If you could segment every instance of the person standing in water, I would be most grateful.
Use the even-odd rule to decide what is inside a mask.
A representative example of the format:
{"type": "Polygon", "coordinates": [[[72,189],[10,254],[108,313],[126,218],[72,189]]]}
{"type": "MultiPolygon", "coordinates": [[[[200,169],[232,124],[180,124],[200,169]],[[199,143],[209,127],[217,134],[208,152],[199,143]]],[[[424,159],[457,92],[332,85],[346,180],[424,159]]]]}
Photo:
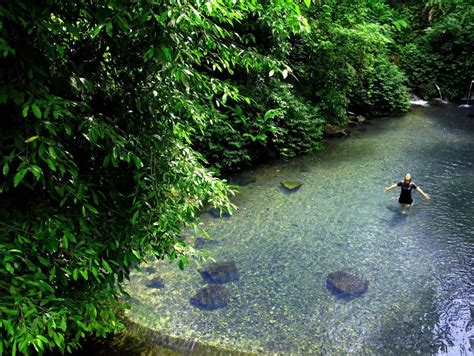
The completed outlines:
{"type": "Polygon", "coordinates": [[[405,204],[411,206],[413,200],[411,195],[411,191],[414,190],[421,194],[427,200],[431,199],[431,196],[422,191],[422,189],[412,182],[412,178],[410,173],[406,173],[403,181],[399,182],[388,187],[384,188],[384,192],[388,192],[398,187],[402,188],[401,189],[400,196],[398,200],[400,204],[405,204]]]}

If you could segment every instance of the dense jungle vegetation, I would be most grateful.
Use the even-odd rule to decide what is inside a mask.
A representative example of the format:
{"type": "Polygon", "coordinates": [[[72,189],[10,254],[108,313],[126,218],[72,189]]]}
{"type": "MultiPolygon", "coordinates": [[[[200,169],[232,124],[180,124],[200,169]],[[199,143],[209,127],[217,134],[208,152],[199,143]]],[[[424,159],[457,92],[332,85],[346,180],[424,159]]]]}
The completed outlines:
{"type": "Polygon", "coordinates": [[[206,206],[229,208],[231,191],[219,176],[267,158],[293,156],[320,149],[326,124],[345,125],[349,111],[370,116],[403,114],[409,109],[409,92],[428,98],[436,96],[435,82],[451,101],[465,96],[473,72],[472,42],[474,10],[467,0],[295,0],[237,1],[223,0],[193,1],[105,0],[91,1],[45,0],[41,1],[9,0],[0,3],[0,158],[0,354],[32,353],[55,349],[65,352],[77,348],[82,338],[89,335],[103,336],[122,327],[118,313],[123,306],[117,301],[130,269],[152,256],[176,261],[182,269],[197,252],[180,240],[180,229],[196,226],[195,216],[206,206]]]}

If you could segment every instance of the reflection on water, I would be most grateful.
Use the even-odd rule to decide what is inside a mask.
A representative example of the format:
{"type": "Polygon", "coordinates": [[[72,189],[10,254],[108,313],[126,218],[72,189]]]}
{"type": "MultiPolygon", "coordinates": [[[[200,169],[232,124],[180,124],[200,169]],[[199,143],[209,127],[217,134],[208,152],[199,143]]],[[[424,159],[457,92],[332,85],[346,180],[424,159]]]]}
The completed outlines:
{"type": "MultiPolygon", "coordinates": [[[[149,263],[157,269],[145,274],[134,273],[128,288],[133,297],[132,310],[127,314],[131,320],[163,335],[229,350],[266,353],[393,353],[468,354],[474,352],[474,165],[474,120],[468,117],[467,112],[448,106],[441,108],[417,108],[402,118],[374,121],[365,132],[356,131],[348,138],[329,142],[323,153],[265,165],[245,174],[253,178],[241,189],[234,202],[240,207],[231,218],[219,219],[206,214],[202,219],[213,241],[197,240],[197,247],[209,249],[217,262],[235,263],[240,277],[223,285],[228,296],[224,307],[207,310],[193,306],[190,301],[207,283],[202,277],[202,266],[192,266],[184,272],[162,261],[149,263]],[[367,293],[349,300],[337,299],[326,287],[327,274],[340,270],[355,274],[369,281],[367,293]],[[411,172],[416,183],[434,198],[427,202],[415,193],[415,205],[408,211],[399,211],[396,192],[383,193],[383,187],[401,179],[405,172],[411,172]],[[303,181],[303,186],[295,193],[283,194],[279,186],[282,180],[303,181]],[[150,282],[160,277],[164,288],[149,288],[150,282]]],[[[186,240],[191,244],[195,238],[190,232],[186,240]]]]}

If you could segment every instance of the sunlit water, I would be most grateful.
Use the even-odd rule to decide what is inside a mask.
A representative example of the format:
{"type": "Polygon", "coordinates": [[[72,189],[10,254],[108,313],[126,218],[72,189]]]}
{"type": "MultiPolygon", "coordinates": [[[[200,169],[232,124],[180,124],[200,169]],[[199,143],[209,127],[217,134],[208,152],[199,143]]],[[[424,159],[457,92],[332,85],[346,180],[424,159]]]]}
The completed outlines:
{"type": "MultiPolygon", "coordinates": [[[[441,108],[414,108],[405,117],[375,121],[354,131],[348,138],[329,141],[323,152],[283,162],[271,163],[245,173],[256,178],[255,182],[241,188],[234,201],[240,207],[231,218],[216,219],[206,214],[202,220],[212,239],[205,247],[217,261],[235,261],[240,273],[240,280],[225,284],[231,293],[230,303],[224,308],[210,311],[201,310],[190,304],[190,300],[197,291],[206,285],[194,264],[183,272],[163,261],[149,263],[157,269],[144,274],[134,273],[128,288],[132,296],[132,308],[128,315],[131,320],[162,335],[172,336],[180,340],[245,352],[311,354],[371,353],[380,354],[474,354],[474,147],[474,117],[469,117],[469,111],[449,105],[441,108]],[[327,274],[340,270],[349,271],[370,281],[368,291],[360,297],[349,300],[337,299],[326,287],[327,274]],[[416,183],[433,198],[427,202],[414,192],[415,203],[407,215],[398,211],[397,192],[383,193],[383,188],[401,179],[405,172],[411,172],[416,183]],[[280,182],[287,179],[305,182],[295,194],[285,194],[280,188],[280,182]],[[145,283],[159,276],[163,279],[164,288],[148,288],[145,283]]],[[[186,237],[190,244],[194,239],[189,232],[186,237]]]]}

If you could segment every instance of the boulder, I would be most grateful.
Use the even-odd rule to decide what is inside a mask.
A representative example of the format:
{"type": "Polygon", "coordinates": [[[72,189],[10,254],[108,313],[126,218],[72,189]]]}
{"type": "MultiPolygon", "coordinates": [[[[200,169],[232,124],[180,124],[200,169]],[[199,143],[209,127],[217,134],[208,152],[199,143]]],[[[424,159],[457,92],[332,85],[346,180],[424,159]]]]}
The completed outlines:
{"type": "Polygon", "coordinates": [[[165,286],[163,279],[161,277],[157,277],[153,279],[145,282],[145,286],[149,288],[158,289],[164,288],[165,286]]]}
{"type": "Polygon", "coordinates": [[[230,298],[230,294],[227,288],[223,286],[217,285],[209,285],[199,290],[190,300],[190,303],[196,307],[203,310],[213,310],[227,306],[228,302],[230,298]]]}
{"type": "Polygon", "coordinates": [[[287,191],[290,192],[294,192],[298,190],[303,184],[303,182],[297,181],[286,180],[281,182],[281,186],[287,191]]]}
{"type": "Polygon", "coordinates": [[[206,268],[200,271],[202,277],[205,282],[212,284],[223,284],[234,281],[238,280],[240,276],[237,268],[234,261],[228,262],[218,262],[209,264],[206,268]]]}
{"type": "Polygon", "coordinates": [[[329,274],[327,278],[327,286],[330,291],[337,296],[350,298],[359,296],[367,291],[369,282],[362,278],[346,272],[341,271],[337,271],[329,274]]]}

